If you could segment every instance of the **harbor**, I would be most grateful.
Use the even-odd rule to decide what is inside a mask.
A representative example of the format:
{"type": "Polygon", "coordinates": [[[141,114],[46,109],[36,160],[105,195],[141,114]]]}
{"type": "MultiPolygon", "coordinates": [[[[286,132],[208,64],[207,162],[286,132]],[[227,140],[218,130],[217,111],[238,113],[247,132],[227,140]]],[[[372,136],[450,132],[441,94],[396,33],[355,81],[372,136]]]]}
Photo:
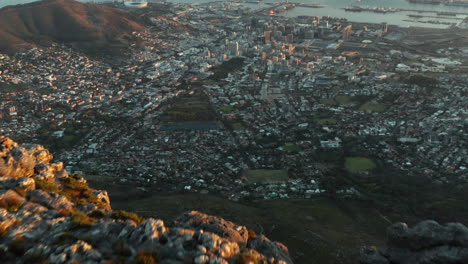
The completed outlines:
{"type": "MultiPolygon", "coordinates": [[[[407,9],[394,8],[386,7],[377,7],[363,6],[365,7],[359,6],[350,6],[343,8],[345,11],[352,12],[364,12],[385,13],[407,12],[428,13],[434,13],[434,11],[429,10],[407,9]]],[[[436,12],[438,18],[439,17],[453,16],[462,15],[468,15],[468,12],[436,12]]],[[[410,15],[415,17],[418,15],[410,15]]]]}
{"type": "MultiPolygon", "coordinates": [[[[281,7],[272,6],[279,0],[236,0],[240,7],[250,8],[256,13],[264,15],[268,14],[273,15],[279,15],[291,17],[304,16],[327,16],[345,19],[349,21],[364,23],[373,22],[386,23],[403,27],[411,27],[447,28],[451,25],[445,24],[440,24],[420,23],[421,18],[413,17],[407,15],[438,16],[437,18],[430,18],[427,20],[437,20],[444,23],[453,23],[455,20],[451,18],[463,19],[468,17],[468,7],[442,4],[428,4],[420,2],[410,2],[407,0],[343,0],[298,0],[288,3],[295,6],[293,7],[278,9],[285,5],[282,0],[280,3],[281,7]],[[354,6],[361,7],[360,11],[346,11],[345,8],[354,6]],[[364,11],[362,7],[370,7],[364,11]],[[452,12],[455,15],[447,15],[452,12]]],[[[210,0],[166,0],[169,2],[180,4],[209,4],[216,1],[210,0]]],[[[23,3],[32,2],[35,0],[4,0],[0,2],[0,8],[5,6],[23,3]]],[[[97,2],[107,2],[113,0],[95,0],[97,2]]],[[[94,0],[78,0],[82,2],[90,2],[94,0]]],[[[223,1],[222,2],[231,3],[234,1],[223,1]]],[[[148,1],[150,5],[153,1],[148,1]]],[[[457,4],[455,1],[451,4],[457,4]]]]}

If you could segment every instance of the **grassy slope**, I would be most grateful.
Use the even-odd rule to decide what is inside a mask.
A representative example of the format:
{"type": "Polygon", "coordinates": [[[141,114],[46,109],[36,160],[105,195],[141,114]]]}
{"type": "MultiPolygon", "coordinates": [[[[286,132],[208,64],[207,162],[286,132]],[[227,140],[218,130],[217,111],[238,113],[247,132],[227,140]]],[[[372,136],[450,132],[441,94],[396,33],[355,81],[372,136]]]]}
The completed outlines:
{"type": "Polygon", "coordinates": [[[132,211],[144,216],[156,217],[169,222],[182,213],[189,210],[199,210],[206,213],[220,216],[224,218],[246,226],[258,233],[263,233],[273,240],[280,241],[288,246],[296,264],[356,263],[356,257],[360,245],[378,245],[382,243],[385,237],[385,231],[388,224],[375,210],[364,208],[351,202],[344,204],[325,198],[313,200],[280,200],[258,201],[247,204],[230,201],[226,199],[210,195],[190,194],[177,194],[141,196],[138,192],[129,192],[128,186],[110,186],[106,186],[110,194],[113,208],[132,211]]]}

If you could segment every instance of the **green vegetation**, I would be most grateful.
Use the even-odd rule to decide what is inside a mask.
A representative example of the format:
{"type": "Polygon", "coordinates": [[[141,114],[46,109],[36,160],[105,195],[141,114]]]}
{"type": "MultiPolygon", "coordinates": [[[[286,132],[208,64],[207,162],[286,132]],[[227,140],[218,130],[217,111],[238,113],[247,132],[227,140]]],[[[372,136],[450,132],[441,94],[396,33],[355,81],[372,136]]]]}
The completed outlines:
{"type": "Polygon", "coordinates": [[[35,92],[41,95],[48,95],[54,93],[54,90],[50,88],[38,88],[40,89],[36,89],[35,92]]]}
{"type": "Polygon", "coordinates": [[[220,110],[223,112],[228,113],[226,112],[231,112],[235,110],[234,106],[227,105],[227,106],[220,107],[220,110]]]}
{"type": "Polygon", "coordinates": [[[224,62],[219,66],[213,69],[213,73],[215,73],[209,78],[215,80],[220,80],[225,78],[228,77],[228,74],[240,69],[244,66],[244,59],[242,58],[233,58],[229,60],[224,62]]]}
{"type": "MultiPolygon", "coordinates": [[[[170,221],[184,212],[189,208],[222,217],[253,230],[258,234],[267,234],[270,239],[281,242],[287,245],[295,263],[314,263],[329,264],[336,263],[345,264],[358,263],[359,252],[361,244],[372,245],[380,245],[386,238],[385,230],[389,224],[375,209],[371,204],[357,202],[350,200],[333,200],[326,198],[321,198],[302,200],[257,200],[246,203],[233,202],[223,198],[212,195],[190,194],[153,195],[149,197],[141,197],[138,193],[130,194],[127,186],[123,186],[116,189],[110,189],[114,208],[136,211],[147,217],[157,217],[166,221],[170,221]]],[[[249,237],[253,237],[255,232],[249,232],[249,237]]]]}
{"type": "Polygon", "coordinates": [[[27,90],[28,88],[27,84],[23,83],[18,83],[20,84],[0,84],[0,92],[6,93],[13,92],[19,92],[27,90]]]}
{"type": "Polygon", "coordinates": [[[334,99],[328,98],[322,98],[321,100],[320,98],[320,103],[328,105],[336,105],[336,103],[334,99]]]}
{"type": "Polygon", "coordinates": [[[248,181],[254,183],[267,183],[284,182],[288,180],[289,179],[287,170],[274,170],[262,169],[258,169],[256,170],[248,170],[244,171],[244,175],[246,176],[248,181]]]}
{"type": "Polygon", "coordinates": [[[359,157],[350,157],[345,159],[345,166],[346,170],[352,173],[366,171],[376,168],[376,164],[371,160],[367,158],[359,157]]]}
{"type": "Polygon", "coordinates": [[[239,122],[234,122],[236,123],[232,123],[231,126],[233,130],[241,130],[245,129],[244,125],[243,124],[239,122]]]}
{"type": "Polygon", "coordinates": [[[71,229],[87,228],[89,227],[96,222],[96,219],[93,218],[80,211],[74,210],[71,214],[72,220],[71,225],[71,229]]]}
{"type": "Polygon", "coordinates": [[[352,101],[352,97],[348,96],[347,96],[341,95],[343,96],[337,96],[335,99],[335,101],[339,103],[340,104],[346,104],[351,102],[352,101]]]}
{"type": "Polygon", "coordinates": [[[83,205],[88,203],[92,203],[100,207],[106,207],[107,205],[102,201],[98,199],[96,194],[92,192],[95,191],[88,186],[87,182],[78,174],[74,174],[69,177],[63,180],[63,189],[59,190],[59,194],[64,195],[69,200],[73,202],[78,205],[83,205]]]}
{"type": "Polygon", "coordinates": [[[361,105],[359,109],[365,111],[380,112],[384,112],[386,107],[380,104],[372,103],[364,103],[366,104],[361,105]]]}
{"type": "Polygon", "coordinates": [[[167,113],[170,117],[172,119],[175,121],[194,121],[196,118],[196,114],[194,113],[182,111],[168,111],[167,113]]]}
{"type": "Polygon", "coordinates": [[[325,118],[317,120],[317,123],[320,124],[334,124],[338,121],[336,119],[332,118],[325,118]]]}
{"type": "Polygon", "coordinates": [[[320,103],[332,106],[342,105],[354,102],[359,100],[359,98],[345,95],[340,95],[333,98],[324,98],[320,99],[320,103]]]}
{"type": "Polygon", "coordinates": [[[90,217],[97,218],[102,218],[106,216],[107,214],[105,210],[103,209],[97,209],[90,213],[90,217]]]}
{"type": "Polygon", "coordinates": [[[290,152],[298,152],[302,149],[298,146],[293,144],[288,144],[290,145],[285,145],[283,148],[283,150],[290,152]]]}
{"type": "Polygon", "coordinates": [[[135,259],[138,264],[156,264],[159,259],[159,254],[157,250],[155,249],[147,249],[149,250],[145,250],[139,251],[135,259]]]}
{"type": "Polygon", "coordinates": [[[163,120],[167,122],[182,122],[205,121],[212,121],[216,120],[216,115],[213,111],[210,104],[208,97],[204,93],[200,91],[196,91],[194,94],[182,96],[179,96],[169,109],[165,113],[164,111],[163,120]]]}
{"type": "Polygon", "coordinates": [[[59,190],[58,186],[57,185],[54,181],[54,179],[45,179],[33,178],[35,182],[36,188],[39,189],[50,192],[58,192],[59,190]]]}
{"type": "Polygon", "coordinates": [[[110,216],[114,219],[123,220],[131,220],[139,224],[140,223],[142,223],[145,219],[135,213],[125,211],[121,210],[117,210],[119,211],[113,211],[112,215],[110,216]]]}

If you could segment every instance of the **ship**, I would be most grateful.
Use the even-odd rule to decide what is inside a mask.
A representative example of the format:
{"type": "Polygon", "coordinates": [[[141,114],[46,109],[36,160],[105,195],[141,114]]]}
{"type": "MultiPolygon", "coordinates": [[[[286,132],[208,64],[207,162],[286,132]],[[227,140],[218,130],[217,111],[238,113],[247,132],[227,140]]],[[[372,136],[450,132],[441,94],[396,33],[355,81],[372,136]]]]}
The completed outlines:
{"type": "Polygon", "coordinates": [[[448,12],[437,12],[437,16],[454,16],[458,15],[456,13],[448,12]]]}
{"type": "Polygon", "coordinates": [[[415,3],[430,4],[435,4],[437,5],[442,3],[444,1],[440,0],[407,0],[411,3],[415,3]]]}
{"type": "Polygon", "coordinates": [[[450,1],[443,3],[446,5],[455,6],[459,6],[468,7],[468,0],[450,0],[450,1]]]}
{"type": "Polygon", "coordinates": [[[375,7],[365,7],[352,6],[344,8],[345,11],[357,12],[368,11],[366,12],[384,13],[394,13],[399,11],[399,9],[393,8],[375,7]]]}
{"type": "Polygon", "coordinates": [[[300,7],[313,8],[323,8],[323,6],[315,4],[314,4],[299,3],[296,5],[300,7]]]}
{"type": "Polygon", "coordinates": [[[360,12],[364,10],[360,7],[352,6],[351,7],[347,7],[343,9],[346,11],[357,12],[360,12]]]}

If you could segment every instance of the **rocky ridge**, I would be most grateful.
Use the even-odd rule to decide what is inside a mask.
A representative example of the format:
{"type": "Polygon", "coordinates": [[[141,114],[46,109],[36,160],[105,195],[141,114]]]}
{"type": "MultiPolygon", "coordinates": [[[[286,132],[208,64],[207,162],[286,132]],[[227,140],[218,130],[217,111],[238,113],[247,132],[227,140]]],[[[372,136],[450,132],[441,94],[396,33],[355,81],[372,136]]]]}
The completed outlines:
{"type": "Polygon", "coordinates": [[[220,218],[194,211],[183,214],[171,224],[167,225],[161,220],[151,218],[145,219],[135,214],[123,211],[113,211],[107,192],[93,189],[88,186],[85,179],[79,175],[69,175],[64,168],[63,163],[52,163],[53,156],[44,146],[28,144],[20,145],[9,138],[3,136],[0,140],[0,263],[164,263],[168,264],[183,263],[245,263],[258,264],[263,263],[282,264],[293,263],[286,247],[246,228],[220,218]]]}
{"type": "Polygon", "coordinates": [[[392,263],[405,264],[451,264],[468,263],[468,228],[460,223],[450,223],[442,225],[432,220],[426,220],[412,227],[408,227],[405,223],[397,223],[390,226],[387,230],[387,246],[380,248],[371,247],[364,249],[361,264],[388,264],[392,263]]]}

